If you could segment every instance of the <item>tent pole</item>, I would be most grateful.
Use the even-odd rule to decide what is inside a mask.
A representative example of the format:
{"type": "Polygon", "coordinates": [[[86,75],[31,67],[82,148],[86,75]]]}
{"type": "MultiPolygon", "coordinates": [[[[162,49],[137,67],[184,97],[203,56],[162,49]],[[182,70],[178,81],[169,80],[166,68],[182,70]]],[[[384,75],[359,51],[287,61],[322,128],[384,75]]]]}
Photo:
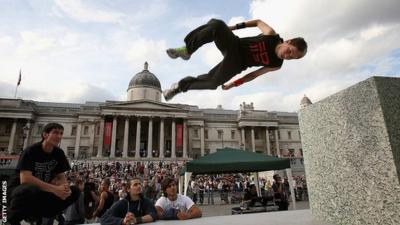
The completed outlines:
{"type": "Polygon", "coordinates": [[[291,195],[293,207],[294,210],[296,210],[296,202],[294,189],[293,184],[294,183],[293,180],[292,172],[291,168],[287,168],[289,169],[286,169],[286,171],[288,179],[291,195]]]}
{"type": "Polygon", "coordinates": [[[192,172],[185,172],[184,177],[184,190],[183,188],[184,192],[184,195],[187,196],[187,191],[189,183],[189,182],[192,172]]]}
{"type": "Polygon", "coordinates": [[[255,174],[255,183],[257,192],[257,196],[260,197],[261,197],[261,192],[259,184],[259,175],[257,171],[255,174]]]}
{"type": "Polygon", "coordinates": [[[179,176],[178,192],[180,194],[182,194],[182,186],[184,185],[182,179],[184,178],[181,176],[179,176]]]}

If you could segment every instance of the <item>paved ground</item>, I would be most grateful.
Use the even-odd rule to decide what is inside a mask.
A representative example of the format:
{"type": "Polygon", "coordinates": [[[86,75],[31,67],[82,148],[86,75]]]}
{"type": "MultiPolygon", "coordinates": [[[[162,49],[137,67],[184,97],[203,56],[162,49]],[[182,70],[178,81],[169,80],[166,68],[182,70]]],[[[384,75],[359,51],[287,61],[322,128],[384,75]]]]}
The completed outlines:
{"type": "MultiPolygon", "coordinates": [[[[240,205],[238,204],[221,204],[219,200],[219,196],[218,198],[215,198],[216,202],[216,204],[212,205],[199,205],[203,213],[203,217],[221,216],[224,215],[231,215],[231,210],[233,207],[237,207],[240,205]]],[[[299,201],[297,202],[296,203],[296,210],[307,209],[309,209],[309,202],[307,201],[299,201]]],[[[290,204],[289,209],[289,210],[293,210],[293,204],[290,204]]],[[[28,225],[29,224],[23,222],[20,224],[24,225],[28,225]]],[[[53,223],[57,225],[57,222],[53,223]]]]}
{"type": "MultiPolygon", "coordinates": [[[[238,204],[221,204],[219,203],[215,205],[199,205],[203,213],[203,217],[216,216],[227,215],[231,215],[231,210],[233,207],[237,207],[240,205],[238,204]]],[[[299,201],[297,202],[296,203],[296,210],[305,209],[309,209],[309,202],[307,201],[299,201]]],[[[289,210],[293,210],[293,204],[290,204],[289,209],[289,210]]]]}

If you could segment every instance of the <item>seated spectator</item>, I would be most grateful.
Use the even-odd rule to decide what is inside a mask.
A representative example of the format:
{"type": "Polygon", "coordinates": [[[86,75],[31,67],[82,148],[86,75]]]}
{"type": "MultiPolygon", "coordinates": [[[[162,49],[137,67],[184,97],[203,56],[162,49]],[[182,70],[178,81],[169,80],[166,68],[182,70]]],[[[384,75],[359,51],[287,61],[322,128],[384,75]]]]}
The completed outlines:
{"type": "Polygon", "coordinates": [[[151,200],[144,197],[142,193],[142,186],[141,182],[139,178],[134,178],[130,181],[130,185],[128,190],[128,194],[126,198],[117,202],[101,217],[100,221],[101,225],[128,225],[152,222],[157,219],[157,213],[151,200]]]}
{"type": "Polygon", "coordinates": [[[278,174],[276,174],[273,176],[274,182],[272,188],[274,192],[275,203],[279,206],[279,210],[288,210],[289,203],[288,200],[286,193],[284,189],[284,185],[281,178],[278,174]]]}
{"type": "Polygon", "coordinates": [[[99,202],[97,208],[94,212],[92,217],[94,218],[99,217],[99,218],[111,207],[114,202],[114,196],[109,190],[111,183],[110,179],[109,178],[105,178],[101,183],[100,190],[100,195],[99,202]]]}
{"type": "Polygon", "coordinates": [[[165,178],[161,184],[161,188],[163,192],[164,196],[160,197],[157,201],[155,205],[159,219],[170,220],[185,220],[189,219],[198,218],[202,216],[202,212],[196,205],[189,197],[183,195],[177,194],[177,187],[174,179],[170,178],[165,178]]]}
{"type": "Polygon", "coordinates": [[[84,197],[84,192],[83,194],[84,188],[84,184],[82,180],[78,180],[74,183],[79,189],[81,191],[81,195],[79,196],[78,200],[71,205],[64,211],[65,215],[65,225],[70,225],[83,224],[85,221],[85,216],[84,197]]]}
{"type": "Polygon", "coordinates": [[[250,206],[254,205],[255,202],[259,200],[259,198],[257,194],[257,190],[255,185],[253,184],[252,183],[247,191],[246,189],[246,192],[243,198],[243,201],[248,203],[249,207],[250,206]]]}

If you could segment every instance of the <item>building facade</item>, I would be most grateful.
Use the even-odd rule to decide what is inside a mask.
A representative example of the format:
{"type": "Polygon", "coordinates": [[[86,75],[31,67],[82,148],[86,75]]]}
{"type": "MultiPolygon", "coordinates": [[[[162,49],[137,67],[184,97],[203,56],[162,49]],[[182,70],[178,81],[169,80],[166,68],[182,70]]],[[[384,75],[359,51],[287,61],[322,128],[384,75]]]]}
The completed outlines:
{"type": "Polygon", "coordinates": [[[302,151],[297,113],[271,112],[264,110],[255,110],[253,103],[248,104],[243,102],[238,110],[226,110],[219,106],[214,109],[201,109],[197,106],[180,104],[169,104],[161,102],[161,85],[156,76],[147,69],[149,64],[145,63],[144,70],[133,77],[129,84],[127,92],[127,101],[88,102],[81,104],[46,102],[18,99],[0,99],[0,152],[8,154],[17,154],[28,145],[41,140],[41,131],[44,125],[50,122],[57,122],[64,126],[64,135],[61,146],[68,157],[76,159],[93,159],[142,160],[185,160],[197,158],[214,152],[219,148],[227,147],[238,148],[271,155],[302,157],[302,151]]]}

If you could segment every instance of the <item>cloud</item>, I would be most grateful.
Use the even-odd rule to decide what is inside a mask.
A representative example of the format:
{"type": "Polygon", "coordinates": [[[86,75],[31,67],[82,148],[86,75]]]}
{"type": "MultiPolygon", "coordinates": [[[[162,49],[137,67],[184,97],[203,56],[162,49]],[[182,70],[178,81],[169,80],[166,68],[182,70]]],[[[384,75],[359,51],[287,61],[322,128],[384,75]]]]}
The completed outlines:
{"type": "Polygon", "coordinates": [[[121,13],[108,10],[94,9],[87,5],[84,5],[82,1],[78,0],[72,0],[74,1],[66,0],[56,0],[55,2],[57,9],[61,11],[66,15],[72,18],[81,22],[88,22],[111,23],[120,23],[124,19],[125,15],[121,13]]]}
{"type": "Polygon", "coordinates": [[[215,18],[219,18],[220,16],[221,15],[213,14],[208,14],[210,15],[196,16],[188,17],[183,20],[179,20],[176,25],[178,29],[179,28],[183,28],[187,30],[191,30],[197,28],[197,27],[207,23],[210,19],[215,18]]]}

